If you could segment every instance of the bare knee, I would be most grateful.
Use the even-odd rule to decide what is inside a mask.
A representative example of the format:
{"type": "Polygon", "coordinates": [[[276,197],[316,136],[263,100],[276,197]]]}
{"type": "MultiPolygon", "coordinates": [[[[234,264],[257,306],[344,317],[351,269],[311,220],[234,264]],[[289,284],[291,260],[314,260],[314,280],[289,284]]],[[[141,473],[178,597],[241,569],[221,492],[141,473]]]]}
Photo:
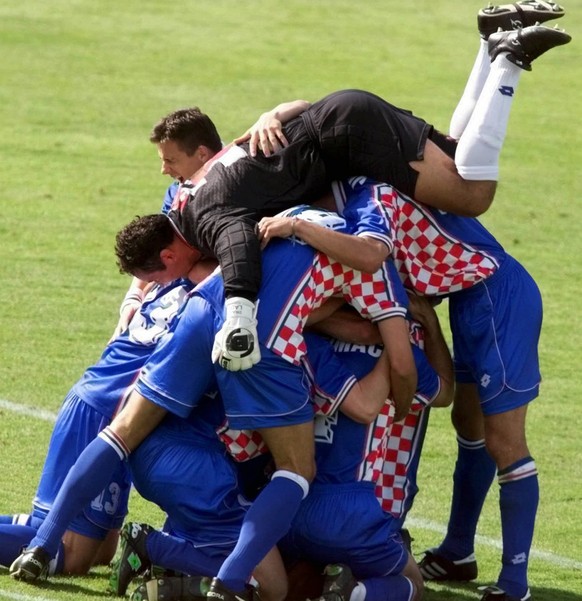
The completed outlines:
{"type": "Polygon", "coordinates": [[[469,384],[456,384],[454,403],[451,414],[451,421],[458,435],[468,440],[482,440],[485,436],[483,418],[477,389],[475,385],[469,384]]]}
{"type": "Polygon", "coordinates": [[[510,411],[485,417],[485,438],[487,450],[500,470],[504,469],[523,458],[530,455],[526,439],[525,420],[527,405],[510,411]]]}
{"type": "Polygon", "coordinates": [[[103,541],[78,534],[68,530],[62,538],[64,552],[63,573],[67,575],[86,575],[94,564],[103,541]]]}
{"type": "Polygon", "coordinates": [[[437,209],[469,217],[477,217],[487,211],[491,205],[496,192],[497,182],[490,180],[467,180],[462,178],[457,170],[454,160],[430,140],[426,141],[423,160],[411,162],[411,166],[418,174],[414,195],[415,199],[437,209]]]}
{"type": "Polygon", "coordinates": [[[282,601],[288,596],[288,581],[286,571],[281,557],[277,547],[273,547],[256,567],[252,574],[259,583],[262,601],[282,601]]]}

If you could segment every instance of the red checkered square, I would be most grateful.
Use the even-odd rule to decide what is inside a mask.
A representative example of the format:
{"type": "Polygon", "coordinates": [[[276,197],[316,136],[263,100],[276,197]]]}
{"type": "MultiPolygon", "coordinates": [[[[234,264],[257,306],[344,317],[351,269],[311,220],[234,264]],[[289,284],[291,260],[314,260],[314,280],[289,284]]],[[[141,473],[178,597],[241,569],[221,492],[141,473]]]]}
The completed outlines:
{"type": "Polygon", "coordinates": [[[419,412],[410,412],[402,422],[392,423],[388,433],[388,443],[385,450],[384,461],[381,472],[377,480],[376,495],[383,509],[398,516],[403,512],[403,502],[405,498],[407,481],[406,472],[412,450],[413,441],[419,418],[419,412]]]}
{"type": "Polygon", "coordinates": [[[404,284],[425,295],[440,295],[455,292],[468,287],[490,276],[499,267],[494,258],[485,252],[455,238],[442,229],[422,206],[407,198],[397,195],[385,195],[382,200],[390,205],[387,212],[393,220],[395,243],[393,254],[394,260],[404,284]]]}
{"type": "Polygon", "coordinates": [[[236,462],[243,462],[249,460],[269,452],[269,450],[261,436],[258,432],[247,430],[239,430],[228,428],[216,433],[225,445],[229,453],[236,462]]]}
{"type": "Polygon", "coordinates": [[[393,404],[386,402],[374,422],[370,426],[368,430],[368,447],[366,455],[360,469],[359,479],[363,481],[377,482],[382,471],[387,445],[387,436],[393,419],[394,411],[393,404]]]}

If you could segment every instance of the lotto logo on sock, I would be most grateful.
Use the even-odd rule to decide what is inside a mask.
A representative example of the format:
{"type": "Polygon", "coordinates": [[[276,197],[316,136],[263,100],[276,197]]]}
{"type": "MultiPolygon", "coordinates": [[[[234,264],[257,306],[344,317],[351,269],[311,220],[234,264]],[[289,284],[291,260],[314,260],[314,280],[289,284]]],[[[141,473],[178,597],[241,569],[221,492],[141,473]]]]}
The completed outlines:
{"type": "Polygon", "coordinates": [[[502,86],[498,89],[502,95],[512,97],[514,94],[514,88],[511,86],[502,86]]]}
{"type": "Polygon", "coordinates": [[[527,557],[526,553],[522,552],[514,556],[511,561],[512,564],[515,565],[521,564],[526,562],[527,558],[527,557]]]}

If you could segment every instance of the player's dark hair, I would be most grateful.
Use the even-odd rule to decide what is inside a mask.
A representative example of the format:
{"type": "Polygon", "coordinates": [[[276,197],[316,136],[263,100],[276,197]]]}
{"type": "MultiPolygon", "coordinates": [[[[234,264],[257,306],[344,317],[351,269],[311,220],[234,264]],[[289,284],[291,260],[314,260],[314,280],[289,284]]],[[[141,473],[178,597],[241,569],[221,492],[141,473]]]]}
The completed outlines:
{"type": "Polygon", "coordinates": [[[115,252],[117,259],[117,264],[121,273],[135,274],[136,271],[149,272],[161,270],[165,267],[160,256],[161,251],[170,246],[174,239],[175,232],[168,217],[163,214],[152,214],[154,215],[138,216],[118,232],[116,236],[115,252]]]}
{"type": "Polygon", "coordinates": [[[199,145],[204,145],[215,153],[221,150],[222,144],[219,134],[212,120],[197,107],[176,110],[160,120],[154,127],[150,135],[150,141],[157,144],[169,141],[175,142],[181,150],[190,156],[194,154],[199,145]]]}

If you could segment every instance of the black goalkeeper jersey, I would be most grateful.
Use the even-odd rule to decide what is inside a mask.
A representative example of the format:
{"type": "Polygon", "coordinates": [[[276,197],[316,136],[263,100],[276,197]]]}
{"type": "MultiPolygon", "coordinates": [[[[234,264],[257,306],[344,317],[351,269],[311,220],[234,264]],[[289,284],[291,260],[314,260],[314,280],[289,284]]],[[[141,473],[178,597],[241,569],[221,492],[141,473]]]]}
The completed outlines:
{"type": "Polygon", "coordinates": [[[231,148],[214,161],[201,182],[191,187],[188,197],[170,212],[170,217],[188,242],[205,254],[216,257],[221,267],[224,280],[226,297],[240,296],[255,302],[261,282],[261,252],[256,230],[258,220],[300,203],[311,203],[327,192],[331,181],[355,175],[364,175],[390,183],[406,194],[413,194],[417,174],[408,165],[409,161],[421,159],[426,139],[433,129],[427,123],[367,92],[349,90],[335,93],[314,104],[304,113],[286,124],[283,130],[290,144],[270,157],[249,157],[246,145],[231,148]]]}

